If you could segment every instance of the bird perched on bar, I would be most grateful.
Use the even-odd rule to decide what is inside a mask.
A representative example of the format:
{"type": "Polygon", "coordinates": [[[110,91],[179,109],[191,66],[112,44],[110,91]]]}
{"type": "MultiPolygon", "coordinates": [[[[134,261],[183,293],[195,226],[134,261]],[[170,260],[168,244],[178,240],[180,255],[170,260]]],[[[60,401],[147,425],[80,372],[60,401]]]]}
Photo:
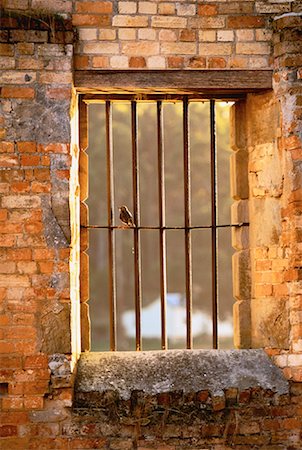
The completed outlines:
{"type": "Polygon", "coordinates": [[[119,207],[120,215],[121,216],[119,216],[122,223],[129,227],[135,227],[135,225],[133,221],[133,217],[127,206],[123,205],[119,207]]]}

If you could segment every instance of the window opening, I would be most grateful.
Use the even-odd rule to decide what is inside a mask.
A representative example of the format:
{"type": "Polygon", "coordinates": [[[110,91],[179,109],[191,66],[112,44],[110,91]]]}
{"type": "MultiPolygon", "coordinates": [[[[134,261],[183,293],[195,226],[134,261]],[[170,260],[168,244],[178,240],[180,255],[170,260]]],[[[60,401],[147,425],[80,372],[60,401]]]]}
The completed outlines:
{"type": "MultiPolygon", "coordinates": [[[[145,95],[143,101],[133,96],[122,95],[104,96],[99,95],[87,100],[90,112],[89,153],[95,155],[92,168],[90,163],[90,194],[88,202],[90,209],[90,237],[91,271],[95,272],[91,290],[90,307],[93,311],[92,323],[97,309],[104,323],[108,320],[103,313],[105,309],[104,302],[94,296],[94,287],[98,282],[107,287],[109,302],[108,314],[109,320],[110,350],[120,349],[120,342],[123,338],[124,332],[119,310],[125,310],[124,301],[134,304],[135,326],[135,350],[143,350],[144,327],[142,314],[144,303],[144,285],[149,271],[158,281],[159,308],[158,321],[153,328],[160,326],[160,349],[174,348],[167,324],[167,301],[178,303],[185,309],[185,325],[181,318],[178,327],[185,327],[185,348],[193,349],[194,321],[194,309],[200,308],[205,301],[202,294],[194,294],[194,280],[198,278],[194,255],[198,253],[198,240],[210,248],[206,252],[211,269],[206,293],[211,292],[211,306],[212,348],[219,348],[219,296],[223,290],[218,280],[219,266],[229,267],[232,261],[229,254],[228,264],[219,254],[218,240],[226,241],[226,230],[248,224],[231,224],[230,219],[224,223],[220,221],[220,203],[226,202],[229,210],[231,200],[220,194],[220,185],[227,182],[225,172],[225,161],[219,162],[217,147],[217,133],[219,141],[220,129],[216,134],[216,112],[224,109],[213,99],[205,101],[184,95],[173,96],[145,95]],[[181,273],[172,275],[168,267],[178,259],[176,267],[183,263],[170,252],[176,245],[182,246],[181,238],[172,239],[172,234],[183,234],[184,242],[183,251],[184,287],[183,292],[168,292],[173,277],[181,277],[181,273]],[[192,191],[199,188],[196,184],[197,153],[192,154],[191,139],[196,147],[198,140],[194,134],[200,133],[205,142],[198,154],[204,153],[202,164],[208,167],[204,177],[208,182],[202,196],[192,199],[192,191]],[[125,203],[132,213],[134,225],[125,225],[120,221],[118,207],[125,203]],[[158,252],[150,265],[150,257],[146,267],[147,234],[154,237],[149,239],[149,250],[155,254],[155,233],[158,240],[158,252]],[[144,182],[144,162],[151,174],[152,182],[147,189],[141,189],[144,182]],[[171,223],[170,207],[179,209],[177,220],[171,223]],[[100,278],[96,272],[93,261],[98,266],[107,262],[100,278]],[[124,273],[123,283],[119,283],[121,276],[119,269],[121,263],[129,267],[124,273]],[[201,219],[197,216],[202,198],[206,204],[201,207],[206,210],[201,219]],[[173,179],[176,196],[167,195],[171,189],[169,177],[173,179]],[[224,179],[218,184],[219,163],[223,168],[224,179]],[[200,120],[200,128],[192,123],[192,116],[200,120]],[[151,221],[146,220],[148,209],[152,209],[151,221]],[[173,153],[178,155],[171,165],[173,153]],[[201,231],[208,237],[197,236],[201,231]],[[131,273],[131,260],[133,260],[133,273],[131,273]],[[176,122],[171,127],[171,118],[176,122]],[[130,277],[135,281],[131,286],[130,277]],[[127,234],[127,242],[122,238],[127,234]],[[149,126],[149,144],[147,130],[149,126]]],[[[202,343],[198,347],[209,347],[202,343]]]]}

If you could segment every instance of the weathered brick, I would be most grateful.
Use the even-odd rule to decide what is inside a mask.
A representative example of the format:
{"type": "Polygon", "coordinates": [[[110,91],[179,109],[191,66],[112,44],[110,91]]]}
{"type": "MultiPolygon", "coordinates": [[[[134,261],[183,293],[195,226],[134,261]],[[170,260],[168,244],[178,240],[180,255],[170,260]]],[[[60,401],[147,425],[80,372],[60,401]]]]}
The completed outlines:
{"type": "Polygon", "coordinates": [[[142,14],[152,14],[150,15],[156,14],[157,10],[157,4],[152,2],[146,1],[139,1],[138,6],[138,12],[142,14]]]}
{"type": "Polygon", "coordinates": [[[151,23],[152,27],[159,28],[186,28],[187,22],[187,18],[175,17],[154,16],[151,23]]]}
{"type": "Polygon", "coordinates": [[[93,2],[91,1],[83,2],[77,1],[76,4],[76,12],[82,13],[97,14],[110,14],[112,11],[112,2],[108,1],[97,1],[93,2]]]}
{"type": "Polygon", "coordinates": [[[146,61],[144,57],[138,56],[136,57],[130,57],[129,60],[129,67],[132,68],[142,68],[146,67],[146,61]]]}
{"type": "Polygon", "coordinates": [[[147,41],[143,42],[139,42],[127,43],[122,44],[122,53],[131,56],[146,56],[151,55],[158,54],[159,48],[159,44],[156,42],[151,42],[147,41]]]}
{"type": "Polygon", "coordinates": [[[119,45],[118,43],[108,42],[105,43],[99,42],[95,43],[88,43],[84,44],[83,49],[84,53],[95,54],[118,54],[119,52],[119,45]]]}
{"type": "Polygon", "coordinates": [[[33,88],[25,87],[10,87],[4,86],[1,91],[1,96],[4,98],[18,98],[29,99],[33,99],[35,95],[35,91],[33,88]]]}
{"type": "Polygon", "coordinates": [[[227,22],[227,27],[231,29],[254,28],[263,28],[265,25],[265,18],[260,16],[251,16],[245,15],[247,16],[232,16],[228,17],[227,22]]]}
{"type": "Polygon", "coordinates": [[[129,64],[128,60],[128,56],[122,56],[118,55],[116,56],[112,56],[110,59],[110,67],[117,69],[119,69],[128,68],[129,64]]]}
{"type": "Polygon", "coordinates": [[[217,5],[213,5],[205,4],[206,5],[199,4],[198,7],[197,14],[203,16],[210,16],[217,15],[217,11],[218,11],[217,5]]]}
{"type": "Polygon", "coordinates": [[[113,17],[112,25],[116,27],[128,27],[132,28],[139,27],[147,27],[148,25],[148,18],[144,16],[136,16],[122,15],[118,15],[113,17]]]}
{"type": "Polygon", "coordinates": [[[109,26],[111,25],[111,17],[108,15],[99,15],[77,14],[73,14],[72,20],[74,26],[100,27],[109,26]]]}
{"type": "Polygon", "coordinates": [[[161,2],[158,6],[158,13],[162,15],[174,15],[175,13],[175,7],[174,3],[170,3],[161,2]]]}
{"type": "Polygon", "coordinates": [[[256,54],[269,54],[270,52],[270,48],[268,44],[264,43],[258,43],[252,42],[254,43],[240,43],[236,44],[236,53],[241,54],[253,55],[256,54]]]}
{"type": "Polygon", "coordinates": [[[120,14],[133,14],[137,13],[137,3],[133,1],[119,1],[118,6],[118,10],[120,14]]]}
{"type": "Polygon", "coordinates": [[[192,55],[196,54],[196,45],[195,43],[187,42],[175,43],[170,42],[166,43],[162,43],[161,46],[161,53],[164,54],[177,54],[192,55]]]}
{"type": "Polygon", "coordinates": [[[228,43],[202,43],[200,44],[199,45],[199,53],[200,55],[211,56],[230,55],[232,52],[232,44],[228,43]]]}

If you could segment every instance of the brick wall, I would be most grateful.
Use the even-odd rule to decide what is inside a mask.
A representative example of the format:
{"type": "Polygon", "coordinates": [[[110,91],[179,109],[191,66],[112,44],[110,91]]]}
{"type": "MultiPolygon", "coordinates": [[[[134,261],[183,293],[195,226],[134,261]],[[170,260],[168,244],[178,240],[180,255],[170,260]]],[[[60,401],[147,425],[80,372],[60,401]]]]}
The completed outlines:
{"type": "MultiPolygon", "coordinates": [[[[217,449],[238,448],[301,449],[302,314],[301,235],[301,97],[301,5],[300,1],[177,2],[169,1],[113,2],[54,0],[2,0],[0,40],[1,95],[0,136],[0,339],[1,445],[4,450],[22,449],[143,448],[175,449],[180,448],[217,449]],[[228,391],[219,407],[209,394],[184,400],[186,414],[196,411],[196,402],[204,403],[207,415],[183,426],[183,419],[169,419],[167,411],[179,406],[179,398],[172,393],[158,401],[165,406],[152,428],[139,429],[141,422],[129,423],[108,422],[108,416],[96,419],[91,411],[72,411],[73,369],[79,345],[79,244],[78,239],[79,205],[77,126],[77,113],[74,102],[73,68],[80,70],[144,68],[149,69],[274,68],[274,93],[257,96],[251,94],[244,105],[236,105],[237,123],[244,108],[247,143],[235,146],[234,151],[244,151],[249,175],[249,199],[240,193],[234,214],[244,214],[244,202],[248,202],[252,228],[247,248],[244,236],[233,236],[241,259],[249,252],[250,280],[239,286],[250,290],[236,290],[236,312],[241,332],[251,321],[253,333],[241,336],[237,344],[264,346],[292,385],[285,399],[277,399],[268,392],[249,392],[243,399],[228,391]],[[259,242],[258,234],[267,229],[265,220],[256,231],[256,218],[264,212],[274,215],[275,231],[267,231],[267,240],[259,242]],[[256,138],[264,123],[274,128],[270,140],[256,138]],[[279,310],[274,325],[267,320],[279,310]],[[275,20],[275,15],[293,13],[275,20]],[[260,211],[255,211],[256,205],[264,205],[260,211]]],[[[133,399],[133,422],[139,411],[133,399]]]]}

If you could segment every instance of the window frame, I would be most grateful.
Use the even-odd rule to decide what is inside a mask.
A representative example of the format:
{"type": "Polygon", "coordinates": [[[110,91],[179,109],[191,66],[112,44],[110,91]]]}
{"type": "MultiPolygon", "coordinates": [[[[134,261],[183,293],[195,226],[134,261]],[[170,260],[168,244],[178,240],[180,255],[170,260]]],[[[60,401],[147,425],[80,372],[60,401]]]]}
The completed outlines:
{"type": "MultiPolygon", "coordinates": [[[[81,303],[87,302],[89,294],[89,267],[88,256],[85,252],[88,244],[87,233],[88,219],[87,208],[83,205],[88,195],[87,157],[86,150],[88,145],[87,128],[87,102],[97,101],[101,95],[103,99],[117,97],[122,93],[125,98],[142,100],[155,96],[160,92],[161,96],[170,100],[184,94],[189,98],[212,99],[234,101],[244,100],[247,93],[264,91],[271,88],[271,71],[214,71],[209,71],[97,71],[93,72],[77,71],[75,75],[75,81],[79,94],[79,136],[80,158],[80,169],[79,173],[81,190],[81,217],[80,222],[82,230],[81,235],[81,264],[82,268],[80,273],[81,287],[85,286],[81,291],[81,303]],[[84,239],[82,235],[84,229],[84,239]]],[[[82,333],[85,337],[81,350],[90,350],[90,342],[87,330],[88,319],[82,327],[82,333]]],[[[217,338],[213,346],[217,348],[217,338]]],[[[136,345],[138,350],[140,346],[136,345]]]]}

